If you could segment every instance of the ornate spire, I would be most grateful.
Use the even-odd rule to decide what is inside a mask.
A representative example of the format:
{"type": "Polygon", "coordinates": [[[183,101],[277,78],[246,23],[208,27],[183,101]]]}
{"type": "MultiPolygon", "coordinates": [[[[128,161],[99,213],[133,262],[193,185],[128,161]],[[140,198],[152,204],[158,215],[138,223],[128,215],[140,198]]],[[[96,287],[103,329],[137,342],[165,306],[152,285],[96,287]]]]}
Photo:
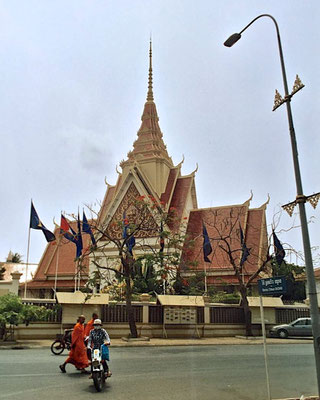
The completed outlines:
{"type": "Polygon", "coordinates": [[[147,99],[148,103],[150,100],[152,103],[154,99],[153,94],[153,85],[152,66],[152,42],[150,37],[150,41],[149,58],[149,69],[148,88],[147,99]]]}
{"type": "Polygon", "coordinates": [[[138,136],[133,145],[133,150],[128,153],[128,159],[119,163],[122,168],[130,163],[134,161],[142,162],[145,161],[149,161],[152,159],[164,160],[170,167],[173,166],[172,161],[167,152],[166,146],[163,141],[162,136],[163,136],[159,125],[159,118],[157,113],[156,104],[154,103],[153,90],[152,58],[152,43],[150,38],[149,57],[148,91],[147,93],[147,97],[141,119],[142,123],[137,134],[138,136]]]}

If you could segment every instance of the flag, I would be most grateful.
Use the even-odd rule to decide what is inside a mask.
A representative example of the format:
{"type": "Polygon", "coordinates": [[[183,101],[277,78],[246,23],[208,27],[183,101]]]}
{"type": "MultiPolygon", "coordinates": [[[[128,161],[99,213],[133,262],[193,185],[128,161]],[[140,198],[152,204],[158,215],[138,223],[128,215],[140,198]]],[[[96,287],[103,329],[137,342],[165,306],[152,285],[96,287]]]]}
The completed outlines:
{"type": "Polygon", "coordinates": [[[242,253],[240,262],[240,266],[242,266],[247,259],[250,254],[250,249],[246,245],[244,238],[244,235],[241,226],[240,222],[239,224],[240,230],[240,237],[242,253]]]}
{"type": "Polygon", "coordinates": [[[160,252],[162,253],[164,250],[165,243],[163,235],[163,223],[161,220],[160,229],[160,252]]]}
{"type": "Polygon", "coordinates": [[[80,224],[79,215],[78,216],[77,227],[78,225],[78,233],[74,231],[65,217],[61,214],[61,217],[60,232],[64,237],[75,244],[76,244],[76,258],[80,257],[82,253],[82,248],[83,248],[81,232],[80,224]]]}
{"type": "Polygon", "coordinates": [[[203,224],[203,251],[204,261],[207,262],[211,262],[208,257],[212,252],[212,248],[208,234],[204,222],[203,224]]]}
{"type": "Polygon", "coordinates": [[[132,235],[128,234],[129,221],[128,220],[126,217],[126,213],[124,211],[123,216],[123,231],[122,236],[125,241],[127,247],[130,254],[133,255],[132,251],[134,246],[135,246],[135,239],[133,233],[132,235]]]}
{"type": "Polygon", "coordinates": [[[35,209],[32,201],[31,200],[31,204],[30,223],[30,227],[31,229],[35,229],[42,230],[43,233],[47,241],[47,242],[51,242],[55,240],[55,235],[44,226],[40,220],[37,213],[35,209]]]}
{"type": "Polygon", "coordinates": [[[69,223],[65,217],[61,214],[60,233],[61,234],[67,239],[70,241],[75,242],[76,233],[71,227],[69,224],[69,223]]]}
{"type": "Polygon", "coordinates": [[[282,245],[274,231],[272,233],[273,237],[274,247],[276,260],[279,267],[281,265],[284,259],[285,255],[285,251],[282,245]]]}
{"type": "Polygon", "coordinates": [[[90,235],[91,239],[93,245],[96,246],[96,241],[93,234],[92,230],[88,222],[84,210],[83,212],[82,230],[82,231],[90,235]]]}
{"type": "Polygon", "coordinates": [[[78,216],[77,225],[78,231],[76,235],[76,248],[77,246],[76,258],[80,257],[82,255],[83,245],[81,230],[81,226],[79,214],[79,210],[78,212],[78,216]]]}

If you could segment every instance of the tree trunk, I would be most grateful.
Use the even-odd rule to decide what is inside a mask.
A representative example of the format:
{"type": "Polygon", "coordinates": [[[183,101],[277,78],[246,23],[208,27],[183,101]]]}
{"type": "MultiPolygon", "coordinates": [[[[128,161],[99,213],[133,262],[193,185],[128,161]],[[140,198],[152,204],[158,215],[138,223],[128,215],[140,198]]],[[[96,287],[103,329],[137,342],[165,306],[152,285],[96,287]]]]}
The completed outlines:
{"type": "Polygon", "coordinates": [[[131,281],[130,266],[130,262],[127,258],[126,260],[122,259],[122,263],[124,267],[125,280],[126,284],[126,305],[128,320],[130,331],[130,335],[133,339],[138,337],[137,329],[132,306],[132,298],[131,281]]]}
{"type": "Polygon", "coordinates": [[[245,287],[241,285],[240,286],[240,290],[242,301],[242,305],[243,307],[245,320],[246,336],[253,336],[252,330],[251,315],[251,310],[250,310],[248,301],[247,296],[247,291],[245,287]]]}

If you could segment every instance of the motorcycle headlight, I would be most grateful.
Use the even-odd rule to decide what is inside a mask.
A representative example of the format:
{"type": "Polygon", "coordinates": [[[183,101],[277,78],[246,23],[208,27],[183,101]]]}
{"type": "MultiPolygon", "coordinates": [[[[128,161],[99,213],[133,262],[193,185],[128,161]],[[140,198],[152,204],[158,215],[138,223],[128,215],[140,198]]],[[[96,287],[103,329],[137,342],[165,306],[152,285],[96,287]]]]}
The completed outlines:
{"type": "Polygon", "coordinates": [[[99,356],[99,350],[97,349],[95,349],[93,353],[94,358],[98,358],[99,356]]]}

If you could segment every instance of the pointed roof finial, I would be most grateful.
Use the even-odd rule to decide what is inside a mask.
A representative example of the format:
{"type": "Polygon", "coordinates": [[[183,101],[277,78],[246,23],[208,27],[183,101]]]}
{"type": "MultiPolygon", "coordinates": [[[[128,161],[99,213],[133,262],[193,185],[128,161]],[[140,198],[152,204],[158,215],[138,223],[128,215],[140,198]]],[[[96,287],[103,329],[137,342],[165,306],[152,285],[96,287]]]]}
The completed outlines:
{"type": "Polygon", "coordinates": [[[153,83],[152,78],[153,80],[152,73],[152,40],[150,36],[150,40],[149,59],[149,73],[148,84],[148,88],[147,101],[152,101],[152,103],[154,99],[153,94],[153,83]]]}

